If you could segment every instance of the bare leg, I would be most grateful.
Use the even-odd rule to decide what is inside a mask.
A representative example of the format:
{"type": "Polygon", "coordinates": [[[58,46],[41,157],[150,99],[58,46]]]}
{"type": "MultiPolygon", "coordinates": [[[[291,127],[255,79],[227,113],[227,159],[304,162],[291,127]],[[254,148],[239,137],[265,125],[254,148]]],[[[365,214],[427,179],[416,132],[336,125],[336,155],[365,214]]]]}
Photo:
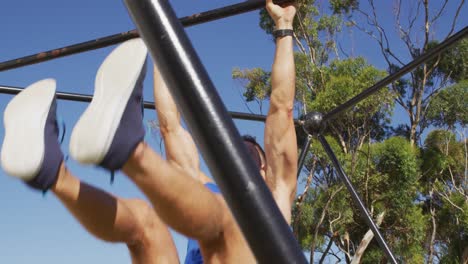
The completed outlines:
{"type": "Polygon", "coordinates": [[[205,182],[210,180],[199,169],[199,159],[196,147],[190,135],[180,124],[180,115],[172,98],[158,70],[155,65],[154,72],[154,89],[155,103],[161,131],[165,145],[167,162],[164,160],[144,144],[140,144],[124,168],[124,172],[138,185],[152,202],[157,211],[167,223],[180,232],[190,237],[206,239],[218,232],[219,223],[210,224],[207,219],[215,220],[220,218],[219,201],[198,181],[205,182]]]}
{"type": "Polygon", "coordinates": [[[211,241],[219,237],[222,230],[224,211],[224,205],[220,197],[210,192],[200,181],[193,178],[181,168],[167,161],[157,154],[148,146],[144,143],[140,143],[130,157],[123,168],[124,173],[142,190],[152,203],[162,220],[176,230],[184,235],[204,241],[211,241]]]}
{"type": "Polygon", "coordinates": [[[161,132],[164,142],[166,153],[166,159],[170,162],[179,167],[185,171],[194,178],[200,180],[204,183],[212,181],[212,180],[202,173],[199,168],[199,158],[196,146],[191,136],[181,125],[180,119],[180,114],[166,85],[156,65],[154,65],[154,95],[155,105],[157,113],[161,132]]]}
{"type": "Polygon", "coordinates": [[[151,207],[144,201],[136,199],[123,199],[115,197],[101,190],[82,182],[70,173],[62,163],[57,181],[51,189],[54,193],[82,225],[92,234],[98,238],[111,242],[121,242],[126,243],[130,251],[133,263],[179,263],[176,249],[169,231],[163,222],[159,218],[151,207]]]}

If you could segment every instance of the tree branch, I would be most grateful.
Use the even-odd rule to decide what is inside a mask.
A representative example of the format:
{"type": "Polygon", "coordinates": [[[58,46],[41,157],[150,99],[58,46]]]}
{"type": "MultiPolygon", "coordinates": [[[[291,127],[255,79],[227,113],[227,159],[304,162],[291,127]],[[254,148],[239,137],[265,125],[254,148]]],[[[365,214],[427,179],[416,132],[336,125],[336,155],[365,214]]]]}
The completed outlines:
{"type": "Polygon", "coordinates": [[[447,201],[454,207],[462,212],[464,212],[464,210],[452,202],[444,193],[437,190],[434,191],[436,192],[447,201]]]}
{"type": "Polygon", "coordinates": [[[327,200],[327,201],[322,211],[321,216],[316,226],[315,227],[314,234],[310,250],[311,250],[310,257],[310,263],[313,263],[315,247],[315,243],[317,240],[319,229],[322,224],[324,220],[331,202],[337,193],[343,189],[343,186],[340,186],[339,188],[332,192],[332,193],[327,200]]]}
{"type": "MultiPolygon", "coordinates": [[[[359,264],[364,253],[374,236],[374,234],[372,230],[368,230],[361,241],[356,251],[352,260],[351,264],[359,264]]],[[[384,211],[378,215],[376,221],[376,226],[380,226],[383,220],[385,213],[385,211],[384,211]]]]}
{"type": "Polygon", "coordinates": [[[446,37],[447,39],[451,34],[452,36],[453,30],[454,32],[456,22],[460,13],[462,7],[465,1],[466,0],[462,0],[457,8],[453,21],[451,26],[451,30],[449,32],[446,37]]]}
{"type": "Polygon", "coordinates": [[[448,0],[445,0],[442,7],[440,8],[439,12],[435,15],[433,19],[431,19],[430,23],[433,24],[434,24],[437,19],[439,19],[446,6],[448,2],[448,0]]]}

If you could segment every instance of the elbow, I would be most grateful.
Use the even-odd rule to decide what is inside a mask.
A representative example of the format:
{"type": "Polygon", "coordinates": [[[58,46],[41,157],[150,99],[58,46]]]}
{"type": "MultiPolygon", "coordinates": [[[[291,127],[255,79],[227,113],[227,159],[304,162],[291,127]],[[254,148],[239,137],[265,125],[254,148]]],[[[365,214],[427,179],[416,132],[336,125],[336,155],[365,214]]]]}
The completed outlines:
{"type": "Polygon", "coordinates": [[[270,105],[269,114],[270,116],[274,115],[277,116],[281,116],[282,118],[293,119],[293,105],[291,104],[280,102],[271,102],[270,105]]]}
{"type": "Polygon", "coordinates": [[[179,134],[183,129],[178,122],[160,122],[159,128],[160,132],[163,137],[167,137],[169,135],[179,134]]]}
{"type": "Polygon", "coordinates": [[[182,128],[180,122],[180,117],[178,113],[179,112],[175,112],[167,111],[163,113],[159,113],[159,127],[160,131],[163,135],[176,133],[180,131],[182,128]]]}
{"type": "Polygon", "coordinates": [[[292,113],[293,112],[294,102],[294,98],[289,95],[285,93],[277,92],[272,92],[271,96],[270,97],[270,109],[274,110],[275,111],[283,111],[292,113]]]}

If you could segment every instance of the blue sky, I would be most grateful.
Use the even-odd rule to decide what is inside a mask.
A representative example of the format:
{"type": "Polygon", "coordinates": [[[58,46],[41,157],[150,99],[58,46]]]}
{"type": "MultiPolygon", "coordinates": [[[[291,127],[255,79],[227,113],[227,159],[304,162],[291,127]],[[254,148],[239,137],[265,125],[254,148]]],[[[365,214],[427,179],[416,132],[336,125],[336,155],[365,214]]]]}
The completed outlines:
{"type": "MultiPolygon", "coordinates": [[[[17,180],[0,171],[0,263],[114,263],[129,263],[130,259],[125,246],[102,242],[89,235],[67,211],[51,193],[42,196],[39,192],[32,191],[17,180]]],[[[33,1],[17,0],[5,2],[0,10],[0,31],[2,35],[0,43],[0,61],[7,60],[130,30],[135,28],[127,13],[122,1],[100,0],[63,1],[55,0],[33,1]]],[[[239,94],[239,84],[231,79],[231,72],[234,67],[246,68],[259,67],[269,69],[272,63],[274,48],[273,42],[258,26],[258,10],[246,14],[188,28],[187,33],[225,103],[229,110],[243,112],[248,111],[239,94]]],[[[42,78],[56,78],[59,91],[88,94],[92,94],[95,74],[101,62],[113,47],[102,49],[0,73],[0,85],[7,85],[24,87],[42,78]]],[[[110,186],[108,173],[97,168],[81,166],[71,160],[66,163],[73,173],[81,179],[116,195],[124,197],[143,197],[136,187],[121,174],[117,174],[115,182],[110,186]]],[[[359,33],[350,33],[346,31],[340,37],[349,53],[366,57],[371,62],[384,70],[385,65],[374,42],[359,33]]],[[[172,0],[172,5],[180,17],[238,2],[225,0],[211,1],[192,1],[172,0]]],[[[58,112],[70,131],[85,108],[85,103],[59,101],[58,112]]],[[[263,124],[256,122],[236,121],[241,133],[249,133],[262,140],[263,124]]],[[[173,234],[181,257],[185,255],[186,241],[181,235],[173,234]]],[[[148,73],[145,85],[145,100],[152,101],[152,76],[148,73]]],[[[148,133],[147,140],[156,150],[160,151],[158,138],[148,133]]],[[[0,113],[13,96],[0,95],[0,113]]],[[[145,121],[156,119],[155,112],[146,110],[145,121]]],[[[390,24],[391,12],[382,16],[385,22],[390,24]]],[[[68,133],[62,147],[68,153],[68,133]]],[[[467,19],[462,17],[458,25],[466,25],[467,19]]],[[[0,137],[3,141],[3,126],[0,126],[0,137]]],[[[447,28],[441,23],[440,30],[447,28]]],[[[382,11],[389,7],[382,6],[382,11]]]]}

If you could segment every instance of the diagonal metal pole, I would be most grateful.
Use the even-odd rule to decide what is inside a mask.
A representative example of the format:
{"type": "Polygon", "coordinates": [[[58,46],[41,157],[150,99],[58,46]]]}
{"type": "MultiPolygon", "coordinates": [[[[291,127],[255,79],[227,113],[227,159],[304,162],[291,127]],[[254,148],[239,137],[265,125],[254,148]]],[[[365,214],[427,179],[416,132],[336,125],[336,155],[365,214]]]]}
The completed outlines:
{"type": "Polygon", "coordinates": [[[312,136],[308,135],[306,140],[303,145],[298,161],[297,175],[297,179],[300,176],[305,159],[309,150],[310,145],[312,140],[312,136]]]}
{"type": "MultiPolygon", "coordinates": [[[[66,100],[70,101],[87,102],[91,102],[92,96],[90,95],[75,93],[55,92],[58,99],[66,100]]],[[[267,116],[262,115],[247,113],[233,111],[229,111],[229,115],[234,119],[265,122],[267,116]]],[[[9,94],[15,95],[24,90],[24,88],[9,86],[0,85],[0,93],[9,94]]],[[[155,109],[154,102],[144,101],[143,105],[145,109],[155,109]]],[[[299,121],[295,120],[296,124],[299,121]]]]}
{"type": "MultiPolygon", "coordinates": [[[[0,71],[4,71],[29,65],[47,61],[83,52],[97,49],[123,42],[130,39],[139,37],[137,29],[129,31],[123,32],[117,34],[106,36],[100,38],[79,43],[72,45],[41,52],[36,54],[31,55],[0,62],[0,71]]],[[[262,8],[265,4],[265,0],[250,0],[247,1],[191,15],[179,19],[183,26],[187,27],[204,23],[232,16],[248,12],[262,8]]],[[[283,3],[290,2],[293,0],[276,0],[275,3],[283,3]]]]}
{"type": "Polygon", "coordinates": [[[306,263],[305,257],[277,205],[248,152],[224,105],[182,26],[167,0],[124,0],[127,8],[154,60],[161,72],[185,120],[207,163],[210,170],[257,260],[261,263],[306,263]]]}
{"type": "Polygon", "coordinates": [[[436,57],[436,56],[467,36],[468,34],[468,26],[445,40],[436,46],[425,52],[409,63],[405,65],[397,71],[383,79],[346,102],[338,106],[334,109],[327,113],[323,117],[323,121],[328,121],[332,119],[347,109],[357,104],[361,101],[365,99],[395,81],[399,79],[399,78],[413,70],[421,64],[427,61],[436,57]]]}
{"type": "Polygon", "coordinates": [[[376,239],[380,246],[387,256],[391,262],[396,264],[397,262],[393,254],[384,239],[378,228],[373,221],[365,206],[351,182],[347,176],[334,153],[329,144],[323,135],[319,134],[318,138],[324,149],[331,160],[336,170],[336,172],[348,190],[355,204],[358,208],[364,220],[373,232],[376,239]]]}

